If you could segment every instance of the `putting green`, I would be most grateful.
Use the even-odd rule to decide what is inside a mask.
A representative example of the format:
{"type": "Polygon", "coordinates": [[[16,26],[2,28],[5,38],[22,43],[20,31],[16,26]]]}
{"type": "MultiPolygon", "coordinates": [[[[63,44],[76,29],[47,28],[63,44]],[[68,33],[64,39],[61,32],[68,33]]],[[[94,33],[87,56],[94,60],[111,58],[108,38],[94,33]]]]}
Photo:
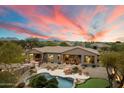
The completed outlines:
{"type": "Polygon", "coordinates": [[[108,86],[109,86],[109,82],[105,79],[93,78],[89,79],[85,82],[80,84],[78,84],[76,86],[76,88],[104,88],[108,86]]]}

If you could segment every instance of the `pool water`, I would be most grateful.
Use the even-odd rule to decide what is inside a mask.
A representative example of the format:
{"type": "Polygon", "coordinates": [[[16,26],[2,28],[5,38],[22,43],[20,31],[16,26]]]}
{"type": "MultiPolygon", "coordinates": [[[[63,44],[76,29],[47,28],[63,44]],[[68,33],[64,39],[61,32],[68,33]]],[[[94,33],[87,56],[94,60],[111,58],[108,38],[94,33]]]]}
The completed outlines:
{"type": "Polygon", "coordinates": [[[58,76],[53,76],[48,73],[41,73],[41,75],[44,75],[48,80],[53,78],[56,77],[58,81],[58,87],[61,88],[72,88],[73,86],[73,79],[71,78],[66,78],[58,76]]]}
{"type": "Polygon", "coordinates": [[[59,83],[58,86],[60,88],[72,88],[73,86],[73,81],[69,80],[68,80],[65,78],[58,77],[60,78],[57,79],[59,83]]]}

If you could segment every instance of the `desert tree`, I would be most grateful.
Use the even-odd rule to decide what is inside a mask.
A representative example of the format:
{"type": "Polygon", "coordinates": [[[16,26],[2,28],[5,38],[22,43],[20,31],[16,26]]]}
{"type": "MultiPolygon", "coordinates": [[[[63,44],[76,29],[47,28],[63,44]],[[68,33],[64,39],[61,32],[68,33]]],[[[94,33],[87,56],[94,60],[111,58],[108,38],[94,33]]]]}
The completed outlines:
{"type": "Polygon", "coordinates": [[[24,52],[21,46],[11,42],[7,42],[3,44],[0,48],[0,63],[4,63],[6,68],[7,68],[6,64],[12,65],[11,64],[24,62],[24,55],[23,54],[24,52]]]}

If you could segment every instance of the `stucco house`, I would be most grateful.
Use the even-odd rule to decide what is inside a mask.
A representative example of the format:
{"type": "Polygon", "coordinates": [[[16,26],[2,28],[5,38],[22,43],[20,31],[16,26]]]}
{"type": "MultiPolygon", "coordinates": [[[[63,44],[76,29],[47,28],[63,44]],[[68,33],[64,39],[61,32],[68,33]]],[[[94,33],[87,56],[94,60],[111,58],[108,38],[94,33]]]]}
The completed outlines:
{"type": "Polygon", "coordinates": [[[91,44],[91,47],[98,50],[105,49],[106,49],[106,50],[110,48],[110,45],[109,45],[105,43],[98,43],[100,42],[91,44]]]}
{"type": "Polygon", "coordinates": [[[96,50],[88,48],[80,47],[78,46],[74,47],[70,47],[54,46],[45,46],[47,47],[35,48],[32,49],[27,53],[32,54],[33,54],[33,60],[43,63],[45,62],[48,63],[48,62],[61,64],[65,63],[66,64],[85,65],[98,65],[99,57],[99,52],[96,50]]]}

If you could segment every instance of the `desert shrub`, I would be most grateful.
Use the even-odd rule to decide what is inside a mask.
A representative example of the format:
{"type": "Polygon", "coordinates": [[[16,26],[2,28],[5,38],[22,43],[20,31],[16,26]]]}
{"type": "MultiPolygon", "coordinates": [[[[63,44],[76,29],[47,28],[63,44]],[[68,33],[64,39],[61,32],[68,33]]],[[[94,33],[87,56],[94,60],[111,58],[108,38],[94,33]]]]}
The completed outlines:
{"type": "Polygon", "coordinates": [[[2,71],[4,72],[0,72],[0,83],[16,83],[17,81],[17,79],[15,75],[10,72],[6,71],[2,71]]]}
{"type": "Polygon", "coordinates": [[[53,83],[57,85],[58,85],[58,82],[56,78],[51,78],[53,79],[48,80],[47,84],[51,84],[50,83],[52,84],[53,83]]]}
{"type": "Polygon", "coordinates": [[[57,88],[58,86],[58,82],[56,78],[53,78],[49,80],[47,80],[45,76],[43,76],[39,75],[34,77],[29,81],[29,85],[34,88],[45,88],[43,87],[50,88],[57,88]]]}
{"type": "Polygon", "coordinates": [[[97,66],[93,64],[92,67],[95,68],[97,66]]]}
{"type": "Polygon", "coordinates": [[[38,76],[32,78],[30,81],[29,85],[32,87],[36,88],[40,88],[45,87],[45,85],[47,81],[47,78],[46,80],[45,76],[38,75],[38,76]]]}
{"type": "Polygon", "coordinates": [[[58,85],[54,83],[48,83],[46,86],[46,88],[58,88],[58,85]]]}
{"type": "Polygon", "coordinates": [[[15,75],[7,71],[3,71],[5,72],[0,72],[0,87],[3,88],[14,87],[14,86],[17,81],[17,79],[15,75]]]}
{"type": "Polygon", "coordinates": [[[78,67],[74,67],[73,69],[72,67],[72,73],[78,73],[79,69],[78,67]]]}

